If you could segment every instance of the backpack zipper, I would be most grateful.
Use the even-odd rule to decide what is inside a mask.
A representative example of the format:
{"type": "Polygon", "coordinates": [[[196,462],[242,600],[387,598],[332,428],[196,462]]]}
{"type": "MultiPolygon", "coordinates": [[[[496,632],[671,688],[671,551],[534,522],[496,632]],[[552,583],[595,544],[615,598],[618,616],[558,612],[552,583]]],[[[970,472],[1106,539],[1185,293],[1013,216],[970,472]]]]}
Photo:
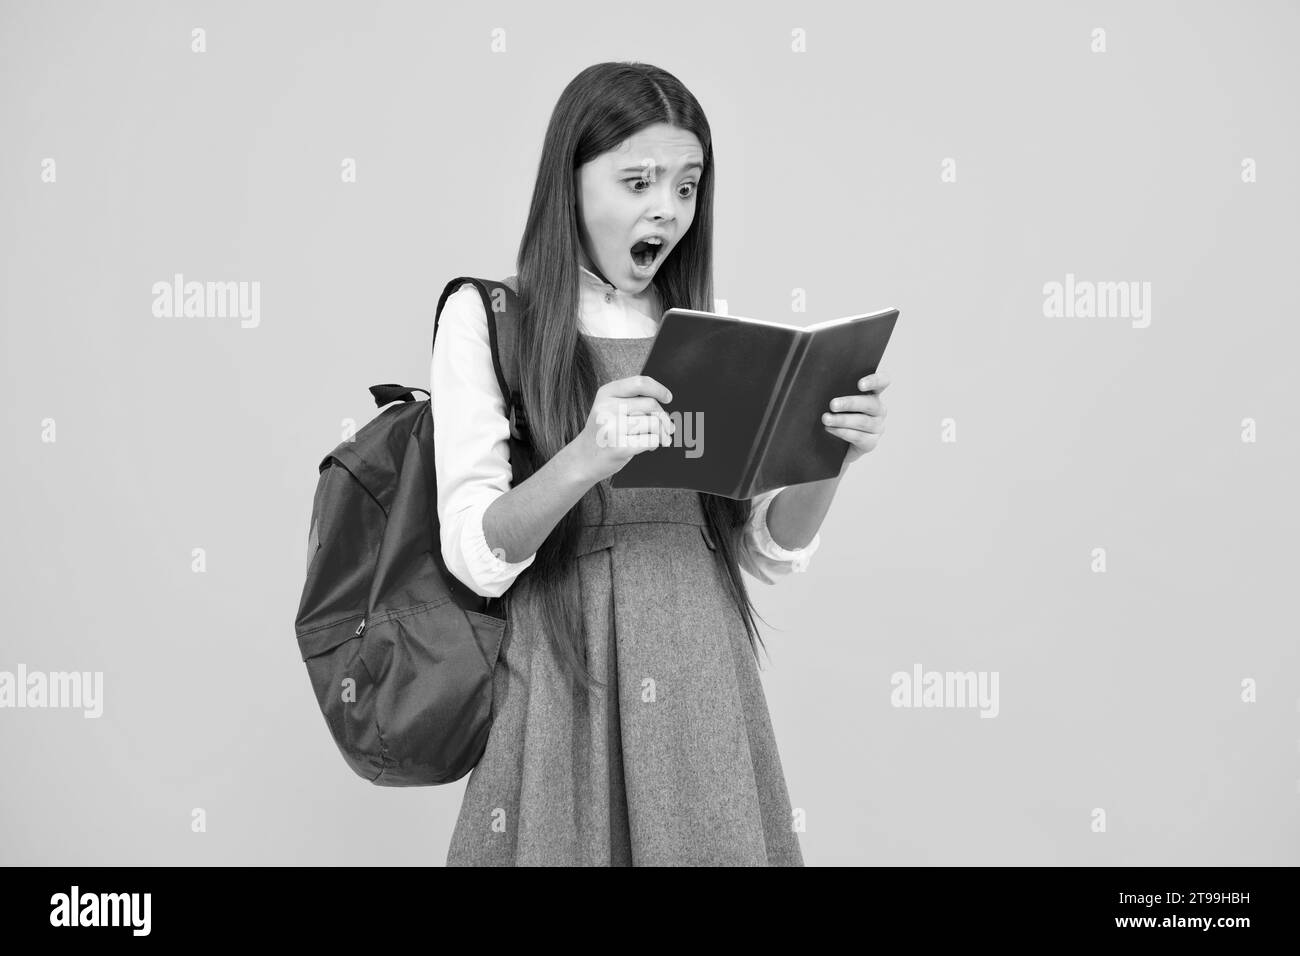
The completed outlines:
{"type": "Polygon", "coordinates": [[[354,636],[359,637],[362,635],[367,623],[366,618],[363,617],[361,622],[355,632],[354,636]]]}

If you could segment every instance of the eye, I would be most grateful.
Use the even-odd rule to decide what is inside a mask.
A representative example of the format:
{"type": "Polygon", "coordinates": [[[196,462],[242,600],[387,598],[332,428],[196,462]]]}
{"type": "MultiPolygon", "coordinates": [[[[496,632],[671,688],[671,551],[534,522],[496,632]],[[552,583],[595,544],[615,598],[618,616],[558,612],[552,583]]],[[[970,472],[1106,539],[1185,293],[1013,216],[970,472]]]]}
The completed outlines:
{"type": "MultiPolygon", "coordinates": [[[[635,193],[647,191],[644,189],[640,189],[634,188],[638,185],[651,185],[650,181],[638,178],[624,180],[625,184],[630,184],[631,191],[635,193]]],[[[683,199],[688,199],[693,198],[699,183],[691,182],[689,183],[683,183],[679,189],[686,188],[690,190],[686,195],[682,195],[679,191],[679,197],[683,199]]]]}

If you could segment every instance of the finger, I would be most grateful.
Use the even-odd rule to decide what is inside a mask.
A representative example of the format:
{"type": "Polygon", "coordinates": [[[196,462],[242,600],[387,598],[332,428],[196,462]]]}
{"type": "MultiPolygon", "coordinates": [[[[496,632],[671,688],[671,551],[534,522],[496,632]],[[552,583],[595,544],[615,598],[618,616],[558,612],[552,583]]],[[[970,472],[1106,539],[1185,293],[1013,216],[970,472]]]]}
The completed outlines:
{"type": "Polygon", "coordinates": [[[886,412],[882,400],[874,394],[862,394],[864,395],[840,396],[832,399],[829,406],[831,412],[853,412],[883,416],[886,412]]]}
{"type": "Polygon", "coordinates": [[[626,416],[625,434],[633,435],[638,434],[644,434],[656,431],[661,432],[666,431],[663,418],[655,415],[626,416]]]}
{"type": "Polygon", "coordinates": [[[628,419],[639,418],[653,418],[659,422],[660,429],[670,435],[674,433],[676,427],[670,415],[665,411],[656,399],[645,397],[628,399],[618,399],[615,405],[617,414],[628,419]]]}
{"type": "Polygon", "coordinates": [[[595,439],[598,448],[621,447],[633,440],[639,441],[647,435],[666,435],[665,445],[671,443],[671,429],[666,427],[662,418],[653,415],[621,417],[611,414],[598,415],[595,439]]]}
{"type": "Polygon", "coordinates": [[[652,414],[641,416],[651,423],[649,427],[666,437],[671,436],[675,431],[675,425],[670,417],[665,413],[661,412],[658,414],[652,414]]]}
{"type": "Polygon", "coordinates": [[[882,391],[890,384],[890,380],[885,376],[879,373],[874,373],[859,380],[858,387],[860,391],[873,391],[877,392],[882,391]]]}
{"type": "Polygon", "coordinates": [[[658,414],[666,418],[667,414],[658,400],[650,397],[635,397],[631,398],[617,398],[614,404],[615,411],[619,414],[628,416],[650,414],[658,414]]]}
{"type": "Polygon", "coordinates": [[[875,448],[878,441],[878,436],[853,429],[838,427],[827,427],[827,431],[843,439],[847,442],[865,451],[869,451],[875,448]]]}
{"type": "Polygon", "coordinates": [[[663,402],[671,402],[671,392],[663,385],[649,376],[639,375],[613,381],[601,387],[606,393],[615,397],[632,398],[638,396],[649,396],[663,402]]]}
{"type": "Polygon", "coordinates": [[[884,422],[877,416],[858,414],[835,414],[826,413],[821,417],[824,425],[856,431],[874,434],[882,433],[884,429],[884,422]]]}
{"type": "Polygon", "coordinates": [[[622,447],[633,449],[638,452],[659,447],[665,443],[658,432],[651,432],[646,434],[630,435],[624,439],[622,447]]]}

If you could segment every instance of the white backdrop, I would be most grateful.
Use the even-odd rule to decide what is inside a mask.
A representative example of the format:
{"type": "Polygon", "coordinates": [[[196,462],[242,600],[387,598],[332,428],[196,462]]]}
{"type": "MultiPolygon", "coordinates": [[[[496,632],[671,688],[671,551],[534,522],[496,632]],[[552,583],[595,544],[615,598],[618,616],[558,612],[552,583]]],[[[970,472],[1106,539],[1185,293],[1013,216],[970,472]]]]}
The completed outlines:
{"type": "Polygon", "coordinates": [[[451,276],[511,274],[548,115],[565,83],[594,61],[639,59],[672,71],[698,96],[712,123],[717,161],[716,292],[735,314],[804,323],[895,305],[902,313],[881,370],[891,376],[884,440],[844,478],[809,571],[769,586],[752,581],[772,656],[764,678],[807,864],[1300,864],[1300,719],[1294,598],[1297,575],[1297,176],[1300,15],[1292,4],[801,3],[661,4],[643,11],[605,4],[227,3],[4,3],[0,8],[0,214],[6,514],[0,671],[102,673],[101,716],[70,708],[0,708],[0,862],[28,864],[341,863],[442,864],[464,784],[401,791],[372,787],[345,767],[319,714],[294,638],[316,464],[341,438],[341,421],[373,414],[367,385],[383,381],[427,386],[433,305],[451,276]],[[155,316],[153,285],[184,279],[258,284],[257,320],[155,316]],[[894,706],[892,675],[921,670],[997,675],[998,710],[894,706]],[[1084,284],[1120,283],[1142,295],[1115,314],[1053,315],[1049,283],[1069,283],[1082,313],[1084,284]]]}

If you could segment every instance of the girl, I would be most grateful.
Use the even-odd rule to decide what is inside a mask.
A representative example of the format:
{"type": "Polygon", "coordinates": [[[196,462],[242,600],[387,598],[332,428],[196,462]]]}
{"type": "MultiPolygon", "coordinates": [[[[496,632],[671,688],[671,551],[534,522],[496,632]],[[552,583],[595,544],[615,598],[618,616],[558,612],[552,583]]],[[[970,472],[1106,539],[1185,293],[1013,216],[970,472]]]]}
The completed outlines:
{"type": "MultiPolygon", "coordinates": [[[[447,298],[434,344],[431,389],[442,553],[448,568],[479,595],[505,598],[507,623],[494,676],[493,724],[483,757],[470,775],[448,853],[447,865],[803,865],[800,845],[756,663],[758,632],[741,568],[767,583],[806,566],[821,542],[818,529],[839,478],[773,491],[746,502],[672,489],[614,489],[608,480],[637,453],[671,442],[672,425],[662,406],[672,398],[662,383],[638,375],[665,309],[675,306],[716,312],[711,273],[713,154],[709,125],[695,97],[672,75],[643,63],[603,63],[585,69],[565,88],[550,120],[518,260],[520,383],[532,444],[534,474],[512,489],[504,401],[493,374],[483,305],[470,284],[447,298]],[[775,539],[766,519],[778,499],[782,521],[775,539]],[[643,250],[647,236],[661,240],[657,255],[643,250]]],[[[885,411],[877,395],[838,398],[843,408],[825,426],[851,443],[846,462],[875,447],[885,411]]],[[[883,377],[858,384],[883,389],[883,377]]]]}

